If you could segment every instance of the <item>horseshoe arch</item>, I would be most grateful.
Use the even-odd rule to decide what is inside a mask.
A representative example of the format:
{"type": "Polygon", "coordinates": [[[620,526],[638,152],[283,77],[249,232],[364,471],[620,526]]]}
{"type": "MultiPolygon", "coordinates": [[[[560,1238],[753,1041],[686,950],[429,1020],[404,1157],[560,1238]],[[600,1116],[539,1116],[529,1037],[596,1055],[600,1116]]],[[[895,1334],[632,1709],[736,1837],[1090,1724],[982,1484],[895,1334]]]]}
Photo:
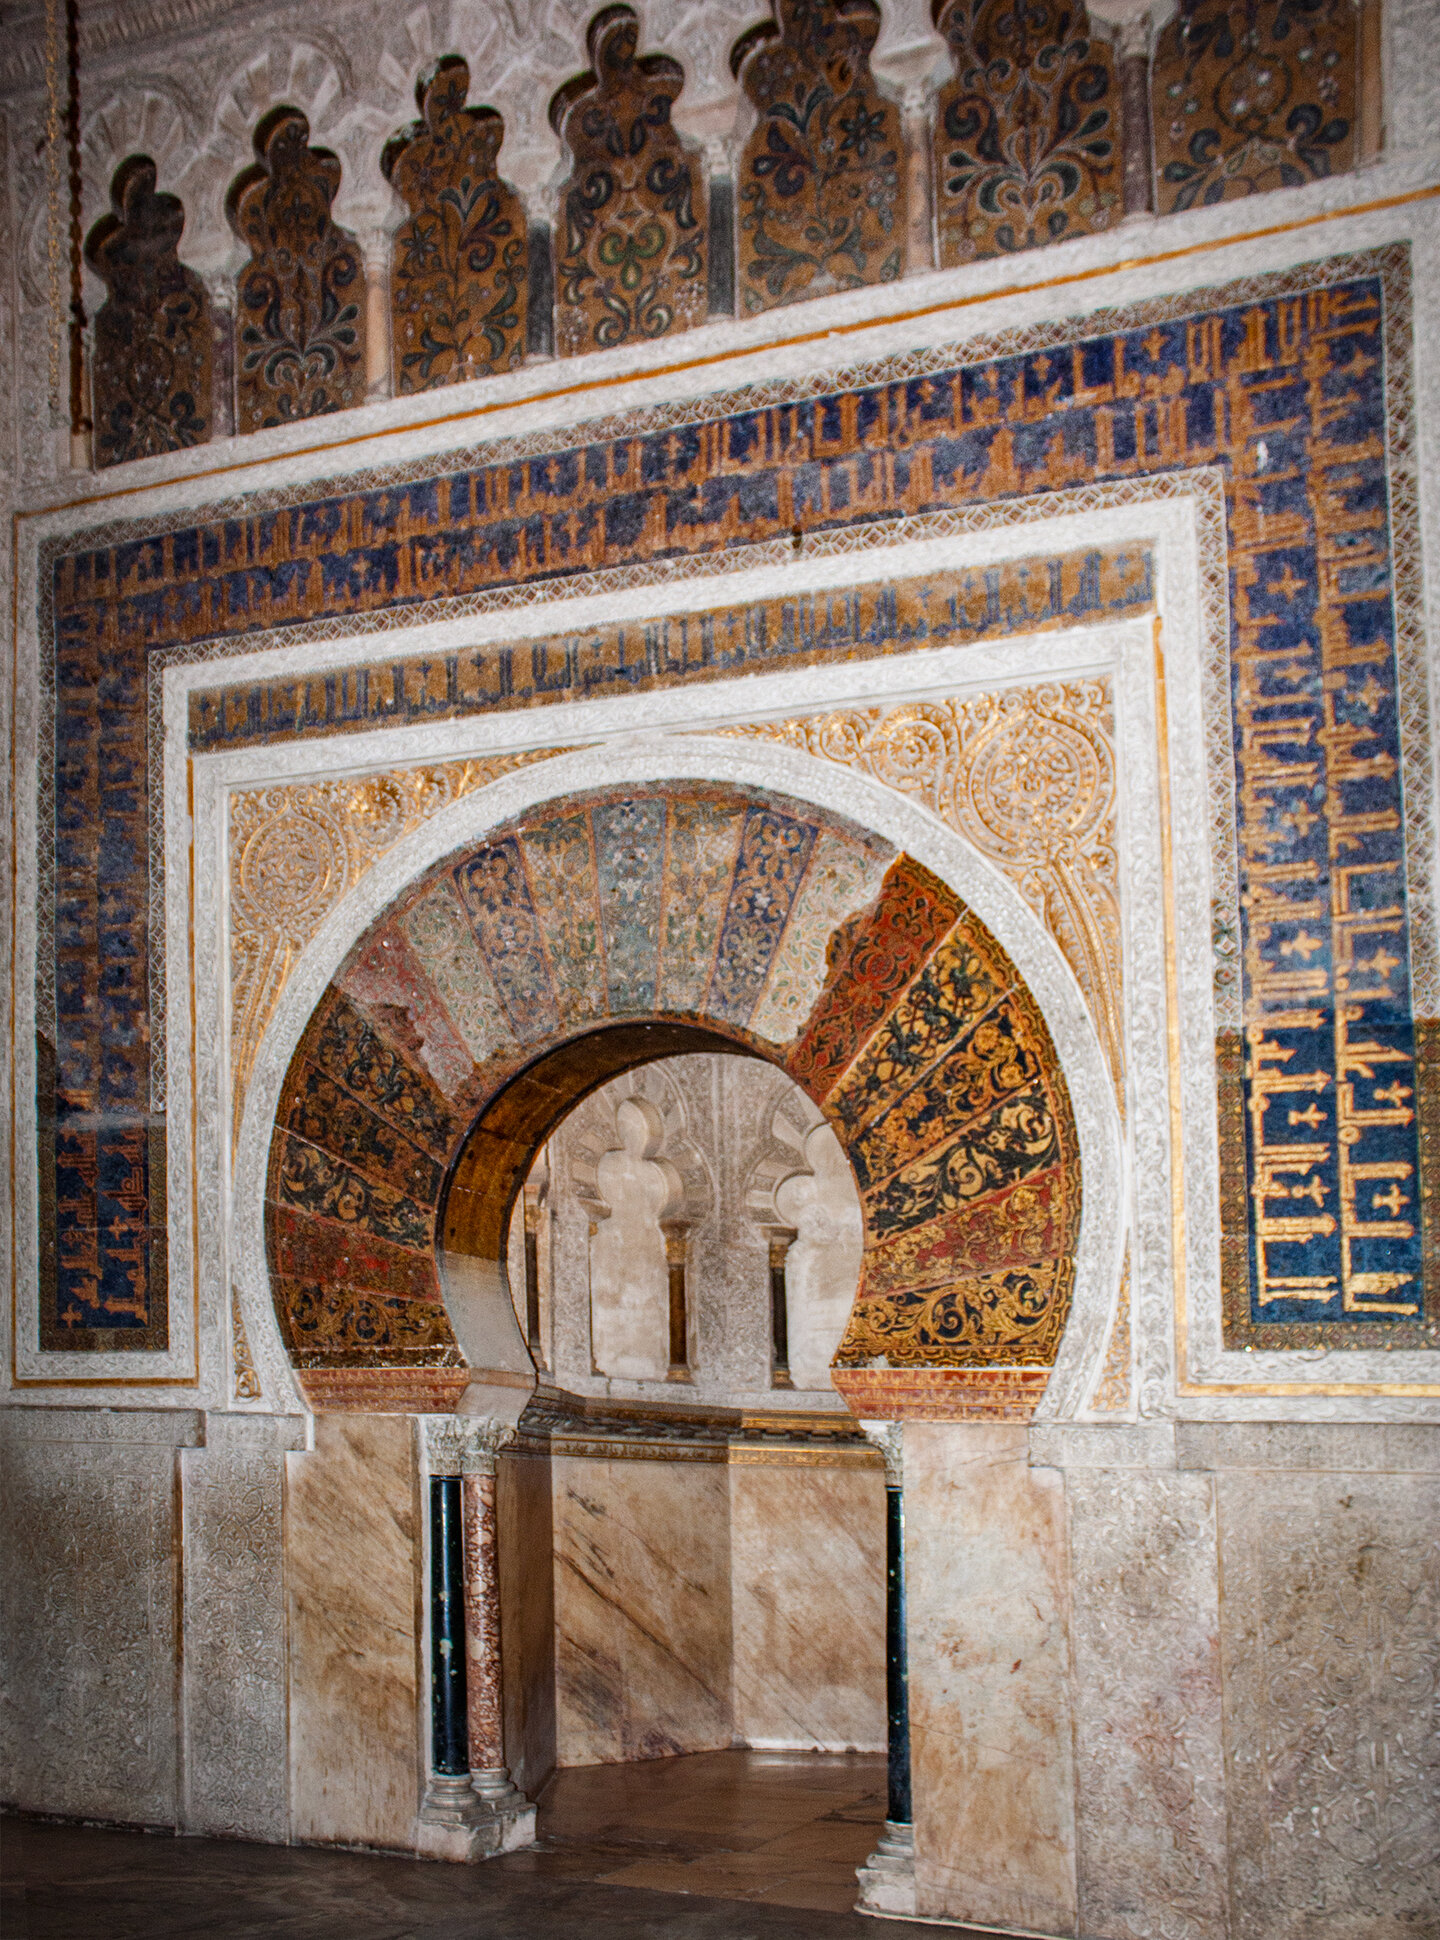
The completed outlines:
{"type": "Polygon", "coordinates": [[[1045,1015],[1005,948],[955,888],[904,846],[830,807],[767,787],[677,774],[665,781],[610,782],[531,803],[413,873],[343,956],[310,1011],[278,1090],[265,1182],[266,1253],[276,1317],[296,1378],[313,1407],[453,1408],[471,1381],[526,1381],[531,1370],[508,1299],[503,1256],[509,1210],[537,1144],[582,1095],[626,1067],[683,1050],[723,1048],[770,1059],[801,1083],[833,1124],[857,1177],[867,1226],[862,1279],[834,1376],[857,1413],[1028,1418],[1046,1389],[1071,1307],[1081,1224],[1081,1150],[1069,1088],[1045,1015]]]}

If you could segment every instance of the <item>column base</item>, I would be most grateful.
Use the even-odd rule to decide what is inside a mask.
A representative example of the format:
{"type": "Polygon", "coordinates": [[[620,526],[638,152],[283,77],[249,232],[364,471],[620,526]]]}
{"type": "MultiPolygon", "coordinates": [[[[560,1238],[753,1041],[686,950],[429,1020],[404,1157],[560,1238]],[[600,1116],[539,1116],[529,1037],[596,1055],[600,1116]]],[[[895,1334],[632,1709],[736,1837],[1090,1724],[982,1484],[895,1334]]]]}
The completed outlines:
{"type": "Polygon", "coordinates": [[[535,1844],[536,1808],[513,1784],[503,1767],[498,1772],[486,1771],[468,1775],[433,1775],[419,1816],[416,1845],[421,1855],[460,1863],[474,1863],[535,1844]]]}
{"type": "Polygon", "coordinates": [[[880,1917],[909,1918],[916,1914],[913,1825],[887,1821],[876,1849],[856,1874],[861,1888],[855,1911],[880,1917]]]}

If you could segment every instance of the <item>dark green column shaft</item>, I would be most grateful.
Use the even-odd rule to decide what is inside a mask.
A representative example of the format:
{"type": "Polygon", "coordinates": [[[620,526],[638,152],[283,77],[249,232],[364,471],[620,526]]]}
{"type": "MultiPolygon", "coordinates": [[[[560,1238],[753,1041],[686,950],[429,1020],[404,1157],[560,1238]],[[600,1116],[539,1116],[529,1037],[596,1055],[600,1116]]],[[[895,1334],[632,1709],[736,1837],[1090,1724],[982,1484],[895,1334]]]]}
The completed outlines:
{"type": "Polygon", "coordinates": [[[430,1483],[432,1697],[432,1760],[434,1772],[452,1776],[469,1774],[468,1755],[461,1477],[434,1476],[430,1483]]]}
{"type": "Polygon", "coordinates": [[[904,1551],[904,1511],[902,1487],[886,1485],[886,1657],[888,1745],[888,1796],[887,1817],[892,1823],[909,1825],[912,1819],[904,1551]]]}

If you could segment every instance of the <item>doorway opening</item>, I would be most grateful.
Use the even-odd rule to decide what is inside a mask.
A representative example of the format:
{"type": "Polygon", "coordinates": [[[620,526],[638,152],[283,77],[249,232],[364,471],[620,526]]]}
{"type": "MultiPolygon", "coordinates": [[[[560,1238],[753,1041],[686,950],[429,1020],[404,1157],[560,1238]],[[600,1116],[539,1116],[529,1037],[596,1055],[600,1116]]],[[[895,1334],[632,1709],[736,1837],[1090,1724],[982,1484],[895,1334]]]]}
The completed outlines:
{"type": "Polygon", "coordinates": [[[863,1214],[849,1163],[824,1115],[782,1070],[755,1059],[712,1048],[654,1060],[602,1082],[549,1132],[516,1196],[505,1251],[511,1300],[541,1383],[499,1468],[499,1533],[507,1761],[518,1785],[540,1801],[541,1848],[605,1881],[843,1911],[886,1817],[885,1486],[884,1466],[831,1382],[829,1369],[854,1301],[863,1255],[863,1214]]]}

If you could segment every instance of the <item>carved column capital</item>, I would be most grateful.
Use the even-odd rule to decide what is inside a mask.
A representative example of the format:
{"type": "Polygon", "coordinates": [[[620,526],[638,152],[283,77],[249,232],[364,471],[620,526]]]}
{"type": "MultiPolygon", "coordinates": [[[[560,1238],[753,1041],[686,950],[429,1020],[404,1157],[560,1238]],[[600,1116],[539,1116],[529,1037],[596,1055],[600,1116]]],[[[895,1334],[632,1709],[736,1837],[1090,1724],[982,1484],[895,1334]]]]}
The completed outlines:
{"type": "Polygon", "coordinates": [[[428,1471],[433,1476],[483,1474],[494,1474],[496,1454],[516,1437],[514,1427],[490,1417],[431,1416],[425,1418],[425,1443],[428,1471]]]}
{"type": "Polygon", "coordinates": [[[769,1264],[772,1271],[784,1269],[789,1251],[798,1238],[798,1233],[794,1228],[776,1227],[772,1226],[764,1229],[769,1251],[769,1264]]]}
{"type": "Polygon", "coordinates": [[[1110,31],[1118,60],[1148,57],[1152,27],[1151,0],[1090,0],[1088,11],[1093,23],[1102,25],[1110,31]]]}
{"type": "Polygon", "coordinates": [[[887,1488],[903,1489],[903,1422],[891,1420],[884,1421],[862,1420],[859,1425],[864,1435],[880,1452],[884,1460],[887,1488]]]}

